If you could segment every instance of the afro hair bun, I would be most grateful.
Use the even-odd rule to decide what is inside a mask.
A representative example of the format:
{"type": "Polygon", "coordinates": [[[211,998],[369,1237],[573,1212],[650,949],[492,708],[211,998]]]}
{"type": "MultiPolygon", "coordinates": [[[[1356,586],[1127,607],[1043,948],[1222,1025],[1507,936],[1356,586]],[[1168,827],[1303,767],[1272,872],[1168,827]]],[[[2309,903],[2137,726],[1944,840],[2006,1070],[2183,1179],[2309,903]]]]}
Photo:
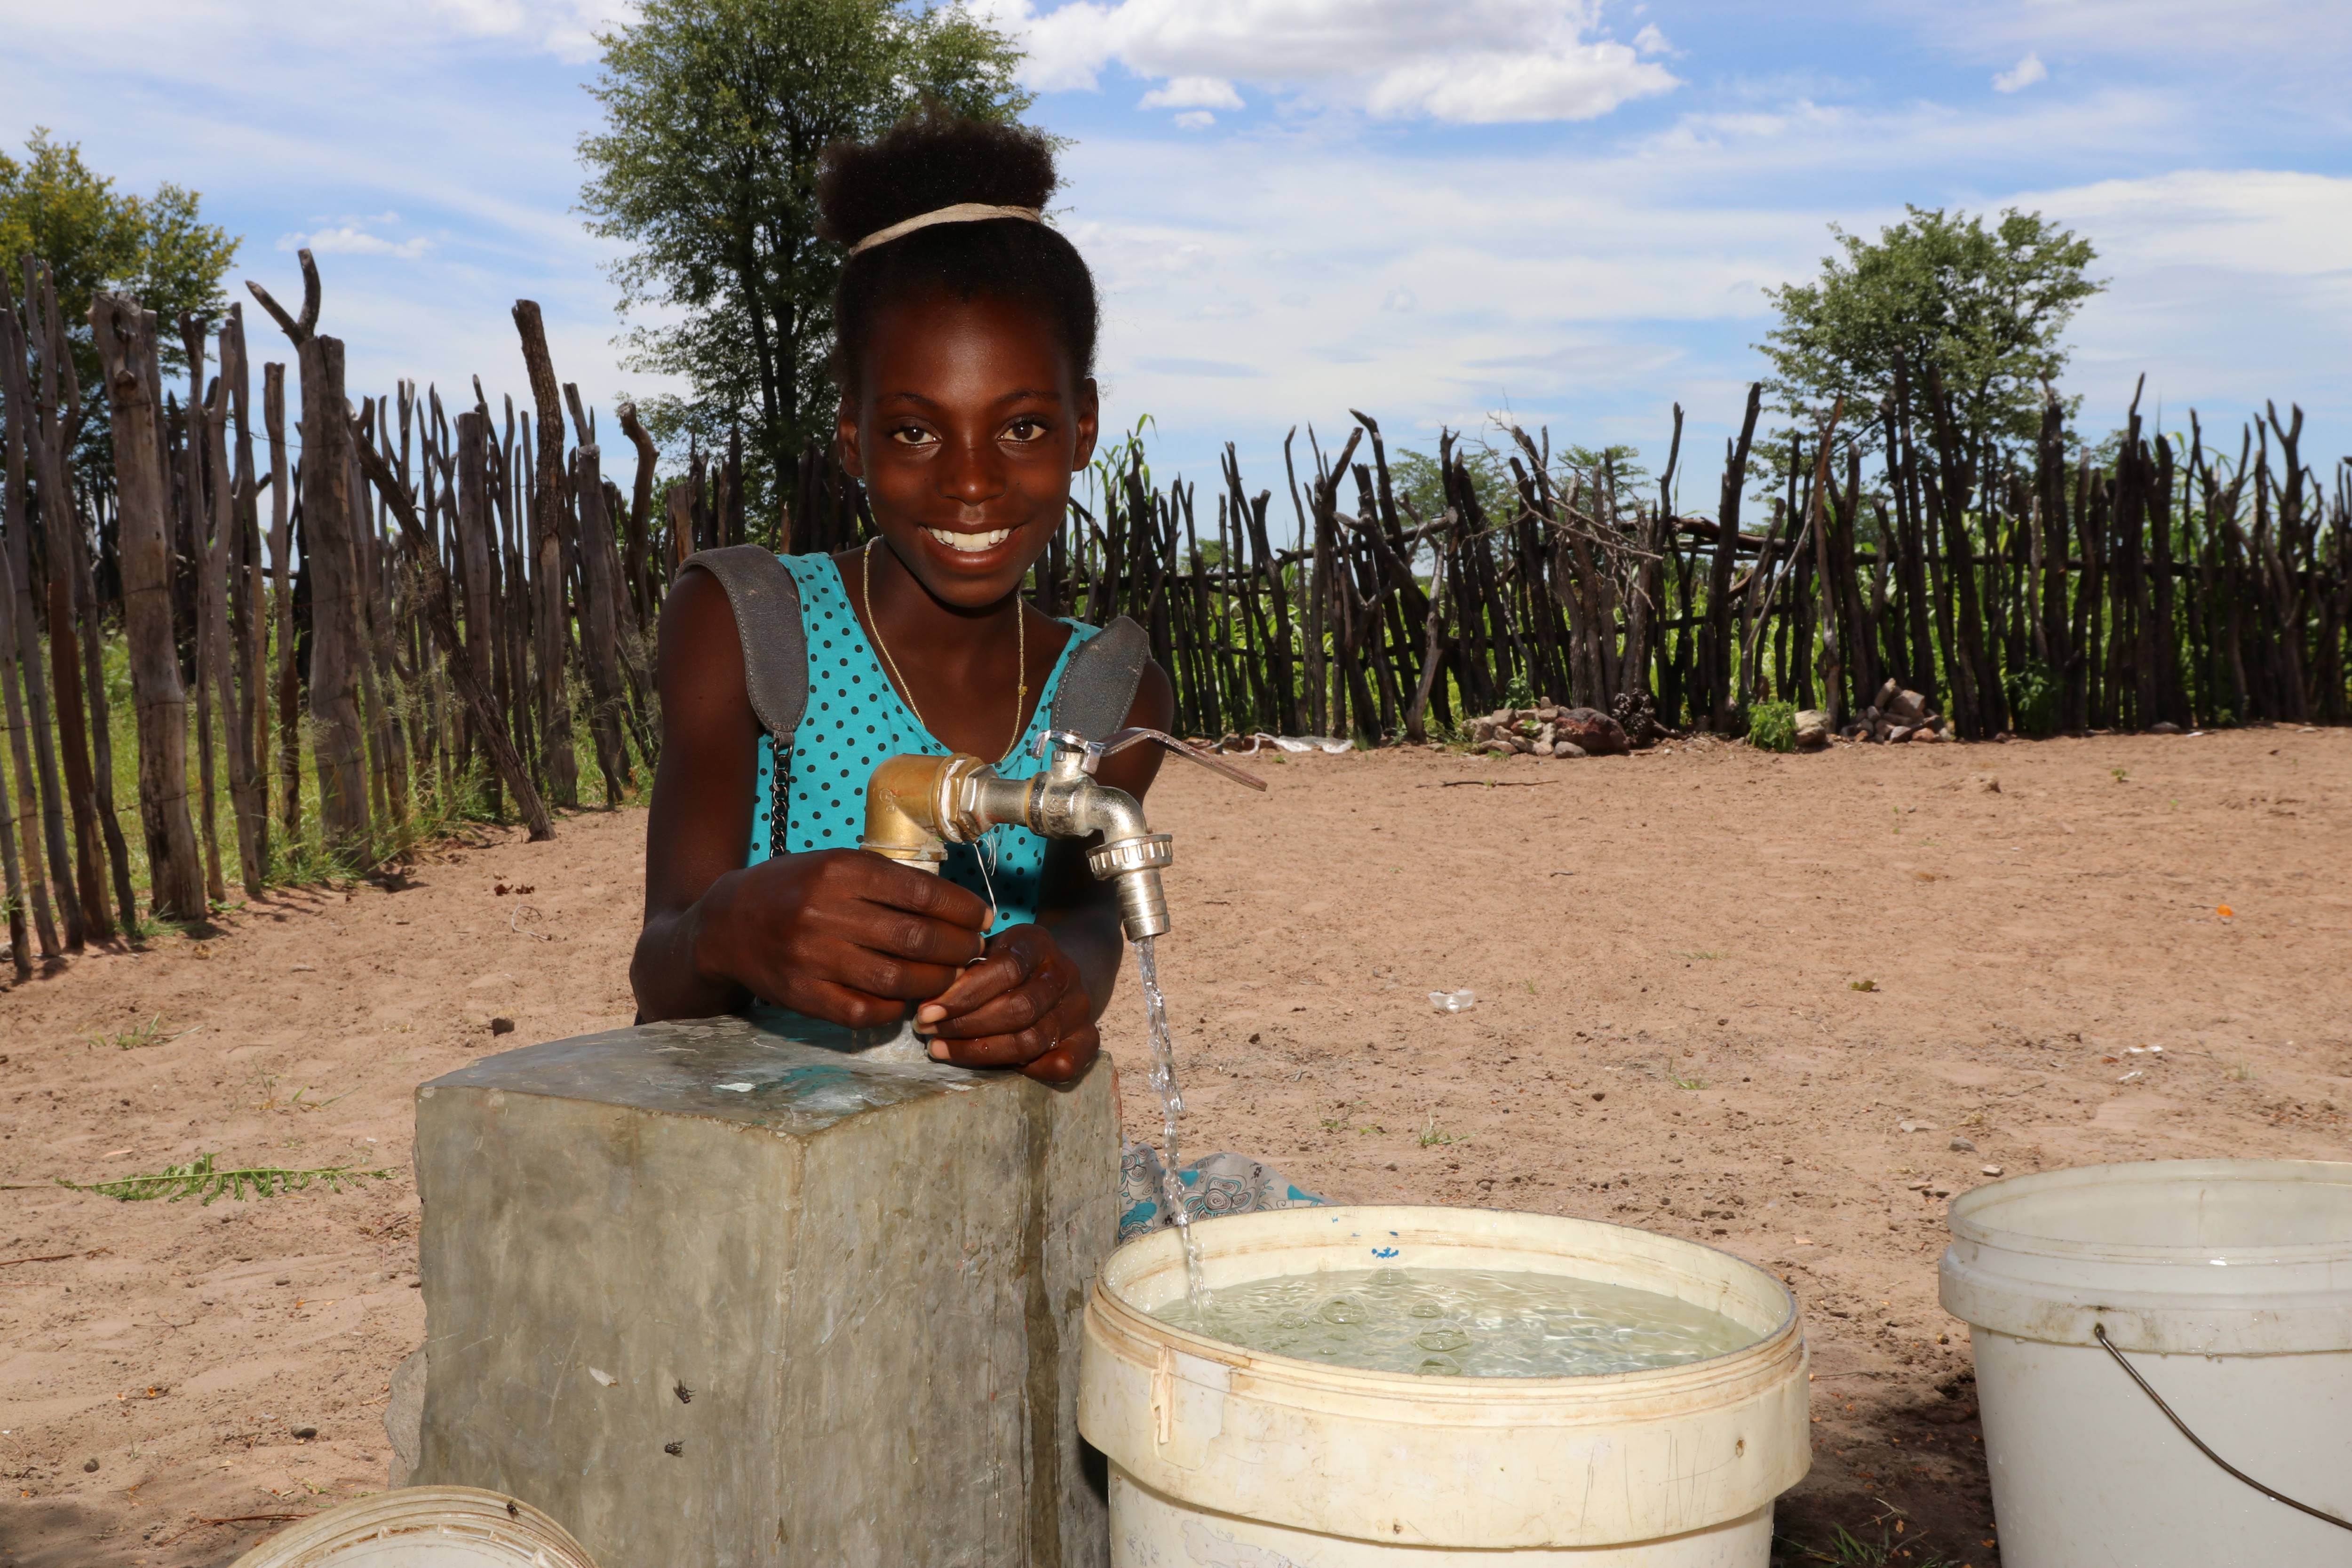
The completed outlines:
{"type": "MultiPolygon", "coordinates": [[[[878,312],[922,298],[971,299],[982,293],[1027,307],[1060,339],[1077,377],[1091,375],[1099,323],[1097,294],[1090,270],[1068,238],[1051,225],[1016,217],[927,226],[848,258],[842,266],[834,306],[835,374],[846,392],[860,388],[865,351],[878,312]]],[[[960,117],[929,104],[872,142],[835,143],[822,155],[817,189],[820,237],[846,246],[908,219],[961,203],[1043,209],[1060,184],[1052,142],[1042,132],[1021,125],[960,117]]]]}
{"type": "Polygon", "coordinates": [[[1052,144],[1043,132],[1024,126],[957,117],[933,106],[908,118],[873,142],[835,142],[821,157],[817,191],[820,237],[846,246],[893,224],[946,206],[965,203],[1044,208],[1059,184],[1052,144]]]}

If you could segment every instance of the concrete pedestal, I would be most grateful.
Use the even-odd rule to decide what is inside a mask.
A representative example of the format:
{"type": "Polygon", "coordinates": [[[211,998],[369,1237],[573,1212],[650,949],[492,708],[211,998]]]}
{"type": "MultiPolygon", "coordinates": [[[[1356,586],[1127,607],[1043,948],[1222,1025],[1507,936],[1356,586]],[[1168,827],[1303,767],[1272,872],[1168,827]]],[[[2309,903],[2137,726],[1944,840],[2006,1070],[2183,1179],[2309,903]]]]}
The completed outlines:
{"type": "Polygon", "coordinates": [[[859,1058],[847,1033],[798,1020],[767,1026],[727,1018],[618,1030],[492,1056],[418,1089],[416,1153],[429,1365],[416,1483],[491,1488],[535,1503],[573,1532],[603,1568],[720,1568],[770,1564],[1098,1567],[1108,1556],[1099,1458],[1082,1451],[1075,1419],[1083,1293],[1116,1240],[1118,1145],[1108,1062],[1071,1089],[1049,1089],[1015,1076],[859,1058]]]}

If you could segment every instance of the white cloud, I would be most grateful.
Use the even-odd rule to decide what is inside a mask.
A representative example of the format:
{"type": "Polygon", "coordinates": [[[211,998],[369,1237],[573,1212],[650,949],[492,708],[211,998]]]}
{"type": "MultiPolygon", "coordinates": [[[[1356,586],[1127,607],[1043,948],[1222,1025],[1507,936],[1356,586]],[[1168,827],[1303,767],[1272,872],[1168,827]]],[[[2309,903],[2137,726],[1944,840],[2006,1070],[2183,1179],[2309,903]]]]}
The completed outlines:
{"type": "Polygon", "coordinates": [[[2011,68],[1998,74],[1992,79],[1992,85],[1997,92],[2011,94],[2047,79],[2049,72],[2037,53],[2029,52],[2011,68]]]}
{"type": "Polygon", "coordinates": [[[1231,81],[1217,78],[1198,76],[1177,77],[1144,95],[1137,106],[1141,109],[1198,109],[1240,110],[1245,106],[1231,81]]]}
{"type": "Polygon", "coordinates": [[[1191,131],[1206,129],[1215,123],[1215,115],[1207,110],[1192,110],[1173,116],[1173,123],[1181,129],[1191,131]]]}
{"type": "Polygon", "coordinates": [[[512,39],[546,50],[562,59],[580,62],[597,56],[596,34],[635,18],[636,8],[632,0],[432,0],[429,9],[460,35],[512,39]]]}
{"type": "Polygon", "coordinates": [[[121,59],[112,46],[122,37],[136,37],[145,61],[165,48],[188,57],[209,56],[241,60],[279,50],[339,54],[345,50],[396,56],[436,44],[490,38],[573,63],[595,57],[594,33],[635,18],[635,0],[430,0],[416,5],[319,5],[307,0],[110,0],[100,27],[89,13],[17,0],[0,0],[0,23],[15,44],[59,43],[96,58],[121,59]]]}
{"type": "Polygon", "coordinates": [[[1674,80],[1663,68],[1635,60],[1625,45],[1564,43],[1547,50],[1465,54],[1387,71],[1371,84],[1366,104],[1374,113],[1390,116],[1420,114],[1461,124],[1591,119],[1605,114],[1628,99],[1664,89],[1674,80]]]}
{"type": "MultiPolygon", "coordinates": [[[[1042,11],[1034,0],[984,0],[979,9],[994,24],[1019,36],[1028,55],[1023,79],[1038,89],[1096,89],[1103,70],[1114,64],[1146,79],[1182,81],[1251,82],[1381,114],[1471,123],[1588,119],[1678,85],[1677,79],[1631,46],[1600,36],[1599,6],[1585,0],[1465,0],[1440,6],[1424,0],[1077,0],[1042,11]]],[[[1663,47],[1664,40],[1652,27],[1642,35],[1643,47],[1663,47]]],[[[1239,108],[1235,102],[1202,102],[1186,107],[1239,108]]]]}
{"type": "Polygon", "coordinates": [[[360,225],[373,220],[357,219],[304,233],[292,233],[281,236],[276,243],[278,250],[290,252],[308,247],[317,255],[384,256],[405,260],[419,259],[432,247],[433,241],[422,236],[395,241],[370,232],[360,225]]]}
{"type": "Polygon", "coordinates": [[[1690,412],[1684,453],[1717,451],[1759,362],[1750,348],[1771,320],[1766,288],[1812,275],[1830,248],[1829,222],[1868,236],[1902,216],[1901,198],[1981,212],[2037,209],[2093,239],[2108,288],[2078,319],[2068,390],[2084,393],[2091,428],[2123,406],[2142,370],[2169,414],[2195,400],[2209,426],[2267,397],[2299,399],[2331,433],[2352,410],[2352,370],[2326,348],[2352,335],[2352,177],[2259,171],[2099,179],[2179,119],[2177,103],[2141,90],[2025,98],[1975,112],[1911,102],[1886,111],[1811,103],[1686,119],[1668,131],[1608,144],[1492,146],[1400,157],[1381,143],[1258,128],[1206,142],[1089,137],[1071,151],[1068,228],[1104,281],[1103,370],[1112,416],[1156,416],[1167,467],[1209,473],[1224,439],[1238,440],[1250,484],[1269,467],[1278,486],[1281,433],[1295,422],[1329,427],[1356,406],[1381,417],[1394,445],[1426,446],[1439,422],[1475,427],[1484,410],[1507,405],[1564,438],[1662,444],[1675,399],[1690,412]],[[2047,176],[2050,147],[2082,154],[2061,180],[2047,176]]]}

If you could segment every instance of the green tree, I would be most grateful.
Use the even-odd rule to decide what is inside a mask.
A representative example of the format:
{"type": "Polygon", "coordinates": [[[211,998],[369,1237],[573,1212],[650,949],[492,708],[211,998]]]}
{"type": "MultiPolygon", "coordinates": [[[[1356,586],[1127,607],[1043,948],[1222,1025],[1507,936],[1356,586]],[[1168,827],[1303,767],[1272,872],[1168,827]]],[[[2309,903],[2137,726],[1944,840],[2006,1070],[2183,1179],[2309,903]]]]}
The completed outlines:
{"type": "Polygon", "coordinates": [[[1979,216],[1910,207],[1906,221],[1885,228],[1875,243],[1832,227],[1841,252],[1825,258],[1820,279],[1766,290],[1780,318],[1759,348],[1773,367],[1768,388],[1809,434],[1837,395],[1847,397],[1850,427],[1867,424],[1867,412],[1894,395],[1897,359],[1906,364],[1915,397],[1929,366],[1937,372],[1958,415],[1958,436],[1971,453],[1991,444],[2032,443],[2039,426],[2042,383],[2056,381],[2067,360],[2060,336],[2078,308],[2105,285],[2085,275],[2096,254],[2090,243],[2038,215],[2006,210],[1991,228],[1979,216]]]}
{"type": "Polygon", "coordinates": [[[878,133],[926,99],[969,116],[1015,119],[1033,100],[1014,81],[1018,47],[956,4],[927,7],[889,0],[646,0],[635,21],[601,36],[603,75],[589,89],[604,108],[604,126],[578,143],[590,174],[582,197],[592,232],[629,247],[610,270],[622,289],[621,312],[654,315],[624,336],[631,369],[686,377],[692,395],[643,400],[639,408],[659,439],[695,434],[714,444],[731,423],[746,426],[749,467],[772,473],[789,464],[801,443],[831,430],[834,396],[826,371],[838,254],[815,239],[817,160],[829,142],[878,133]]]}
{"type": "Polygon", "coordinates": [[[226,305],[222,282],[240,243],[224,229],[203,222],[198,194],[165,182],[152,197],[117,192],[112,180],[90,169],[75,142],[55,141],[45,128],[35,129],[20,159],[0,152],[0,263],[7,267],[11,293],[22,293],[21,257],[30,254],[48,264],[65,328],[75,340],[79,371],[86,391],[96,386],[97,363],[89,345],[88,309],[96,292],[110,289],[132,292],[166,324],[162,335],[166,356],[176,359],[176,320],[183,311],[216,316],[226,305]]]}

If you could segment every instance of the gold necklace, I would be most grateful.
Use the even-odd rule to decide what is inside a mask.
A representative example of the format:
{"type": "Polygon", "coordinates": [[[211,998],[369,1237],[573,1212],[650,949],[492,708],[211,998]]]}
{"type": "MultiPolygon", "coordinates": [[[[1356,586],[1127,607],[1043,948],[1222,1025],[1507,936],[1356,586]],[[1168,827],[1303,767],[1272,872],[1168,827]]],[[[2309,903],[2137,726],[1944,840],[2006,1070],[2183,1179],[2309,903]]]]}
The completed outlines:
{"type": "MultiPolygon", "coordinates": [[[[883,542],[877,537],[861,553],[861,595],[874,644],[882,654],[886,666],[909,711],[928,733],[930,728],[914,701],[911,688],[897,666],[882,635],[877,617],[872,607],[870,589],[870,567],[873,548],[883,542]]],[[[1017,752],[1026,723],[1025,617],[1016,587],[1015,601],[1017,679],[1014,730],[1004,757],[1010,758],[1017,752]]]]}

